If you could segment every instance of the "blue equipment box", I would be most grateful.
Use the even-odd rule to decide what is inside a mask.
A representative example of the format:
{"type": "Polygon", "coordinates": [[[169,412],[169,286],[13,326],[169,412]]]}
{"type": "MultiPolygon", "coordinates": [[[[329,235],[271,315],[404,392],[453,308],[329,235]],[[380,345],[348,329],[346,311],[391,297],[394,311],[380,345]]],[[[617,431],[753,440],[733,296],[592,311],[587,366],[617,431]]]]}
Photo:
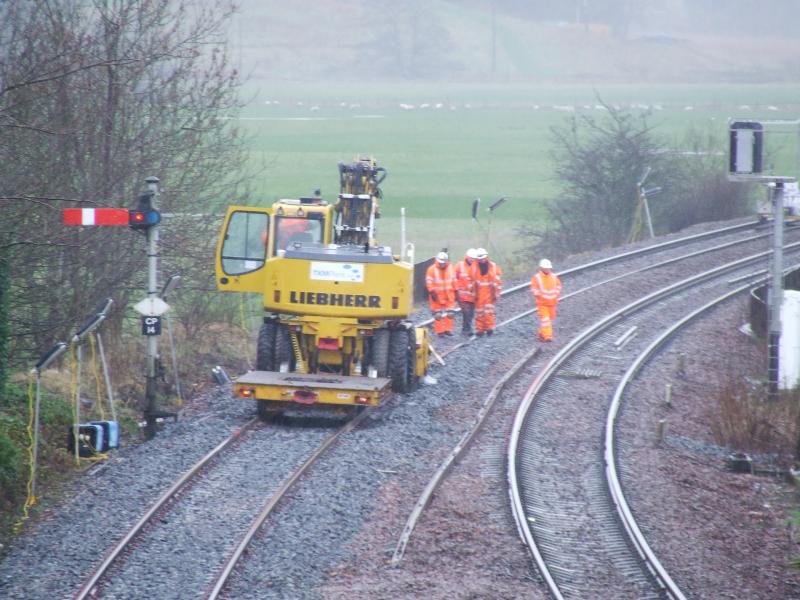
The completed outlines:
{"type": "Polygon", "coordinates": [[[90,425],[99,425],[103,428],[104,434],[104,439],[106,442],[105,447],[103,451],[110,449],[119,447],[119,427],[117,421],[92,421],[90,425]]]}

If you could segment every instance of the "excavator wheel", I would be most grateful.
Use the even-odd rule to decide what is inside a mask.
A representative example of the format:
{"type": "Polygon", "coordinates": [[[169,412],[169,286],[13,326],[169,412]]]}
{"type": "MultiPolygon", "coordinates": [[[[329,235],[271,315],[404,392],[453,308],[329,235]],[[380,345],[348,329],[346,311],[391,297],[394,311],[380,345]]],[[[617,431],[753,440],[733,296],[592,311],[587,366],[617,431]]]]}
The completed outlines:
{"type": "Polygon", "coordinates": [[[403,328],[391,331],[391,337],[389,353],[390,361],[390,374],[392,381],[392,387],[395,392],[405,393],[411,391],[413,383],[409,376],[409,372],[413,373],[414,369],[413,362],[409,350],[409,345],[410,338],[408,329],[403,328]]]}
{"type": "Polygon", "coordinates": [[[275,371],[275,342],[277,323],[270,321],[262,324],[259,333],[257,345],[256,362],[256,369],[263,371],[275,371]]]}
{"type": "Polygon", "coordinates": [[[378,377],[385,377],[389,376],[390,349],[391,333],[388,329],[375,329],[372,338],[370,364],[376,368],[378,377]]]}
{"type": "Polygon", "coordinates": [[[408,329],[408,341],[407,382],[407,392],[412,392],[417,390],[419,382],[419,378],[416,373],[416,328],[413,326],[408,329]]]}
{"type": "Polygon", "coordinates": [[[286,325],[280,324],[277,329],[275,343],[275,370],[279,370],[283,363],[288,362],[289,366],[289,371],[294,371],[296,362],[293,348],[291,340],[291,333],[286,325]]]}

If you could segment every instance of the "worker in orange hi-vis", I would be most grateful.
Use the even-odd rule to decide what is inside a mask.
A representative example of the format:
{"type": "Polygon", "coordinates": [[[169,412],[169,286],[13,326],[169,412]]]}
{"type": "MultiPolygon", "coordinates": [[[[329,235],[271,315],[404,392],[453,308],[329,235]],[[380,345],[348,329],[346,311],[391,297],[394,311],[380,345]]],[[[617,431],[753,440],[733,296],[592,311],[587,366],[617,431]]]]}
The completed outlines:
{"type": "Polygon", "coordinates": [[[302,240],[311,241],[313,236],[303,236],[303,234],[310,234],[311,228],[311,224],[308,219],[299,217],[279,217],[277,222],[276,229],[277,243],[276,250],[285,250],[287,246],[293,242],[302,240]]]}
{"type": "Polygon", "coordinates": [[[471,266],[477,257],[476,249],[470,248],[466,253],[463,260],[459,261],[455,267],[455,280],[456,300],[461,310],[462,316],[462,334],[466,336],[473,336],[473,323],[475,308],[475,299],[474,286],[471,277],[471,266]]]}
{"type": "Polygon", "coordinates": [[[437,336],[452,336],[453,322],[453,315],[455,311],[455,276],[453,267],[446,252],[442,251],[438,253],[432,265],[426,271],[426,287],[429,293],[429,303],[434,316],[434,329],[437,336]]]}
{"type": "Polygon", "coordinates": [[[475,292],[475,323],[477,336],[492,335],[495,329],[495,312],[496,302],[500,297],[502,289],[502,271],[498,265],[489,259],[487,251],[479,247],[476,251],[476,258],[471,267],[471,275],[475,292]]]}
{"type": "Polygon", "coordinates": [[[539,263],[539,270],[532,277],[530,285],[536,303],[540,326],[539,331],[539,340],[545,342],[551,342],[553,337],[553,325],[556,315],[556,309],[561,293],[561,283],[559,278],[552,270],[552,262],[547,259],[542,259],[539,263]]]}

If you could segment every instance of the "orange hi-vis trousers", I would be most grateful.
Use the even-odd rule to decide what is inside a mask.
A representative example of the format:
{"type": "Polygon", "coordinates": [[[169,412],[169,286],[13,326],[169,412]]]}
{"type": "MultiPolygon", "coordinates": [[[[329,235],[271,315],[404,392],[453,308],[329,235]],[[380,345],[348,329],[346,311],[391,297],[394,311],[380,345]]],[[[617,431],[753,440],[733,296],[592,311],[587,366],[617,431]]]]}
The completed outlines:
{"type": "Polygon", "coordinates": [[[495,330],[495,305],[492,301],[486,303],[476,303],[475,308],[475,329],[478,334],[495,330]]]}
{"type": "Polygon", "coordinates": [[[539,321],[539,337],[543,340],[550,340],[553,336],[553,323],[555,319],[557,306],[554,303],[553,305],[537,304],[537,309],[539,321]]]}
{"type": "Polygon", "coordinates": [[[444,302],[436,302],[430,299],[430,306],[434,319],[434,329],[436,334],[440,335],[446,332],[452,332],[453,328],[453,308],[452,303],[448,301],[444,302]]]}

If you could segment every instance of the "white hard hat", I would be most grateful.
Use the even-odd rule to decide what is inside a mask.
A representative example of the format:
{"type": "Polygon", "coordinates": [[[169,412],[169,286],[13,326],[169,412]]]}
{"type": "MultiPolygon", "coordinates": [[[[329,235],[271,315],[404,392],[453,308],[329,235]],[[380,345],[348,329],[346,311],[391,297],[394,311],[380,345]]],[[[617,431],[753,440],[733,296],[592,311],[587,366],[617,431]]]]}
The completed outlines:
{"type": "Polygon", "coordinates": [[[437,254],[436,259],[441,262],[445,262],[449,260],[449,257],[447,253],[443,251],[442,251],[437,254]]]}
{"type": "Polygon", "coordinates": [[[477,258],[477,251],[475,248],[471,248],[467,250],[466,255],[469,258],[473,259],[477,258]]]}
{"type": "Polygon", "coordinates": [[[475,252],[476,252],[476,258],[480,260],[488,257],[488,252],[483,248],[477,248],[475,252]]]}
{"type": "Polygon", "coordinates": [[[539,263],[539,267],[543,269],[553,269],[551,261],[545,258],[546,259],[541,259],[539,263]]]}

